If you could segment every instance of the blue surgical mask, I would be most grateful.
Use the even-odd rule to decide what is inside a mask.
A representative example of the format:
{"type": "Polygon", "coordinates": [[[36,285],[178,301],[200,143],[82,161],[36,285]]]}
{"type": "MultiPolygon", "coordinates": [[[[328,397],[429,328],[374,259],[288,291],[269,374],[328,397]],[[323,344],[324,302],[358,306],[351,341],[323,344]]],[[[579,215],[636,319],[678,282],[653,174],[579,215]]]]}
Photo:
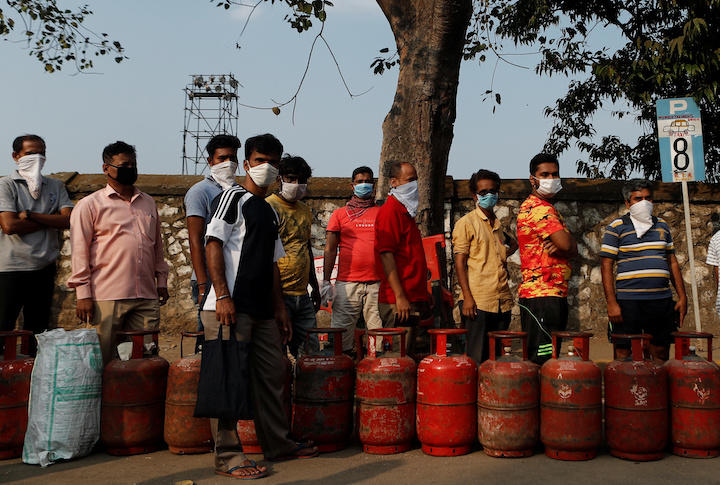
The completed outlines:
{"type": "Polygon", "coordinates": [[[498,200],[498,194],[489,193],[482,196],[477,196],[477,205],[482,208],[486,209],[490,209],[494,207],[498,200]]]}
{"type": "Polygon", "coordinates": [[[354,186],[354,193],[356,197],[363,198],[368,198],[372,194],[374,183],[359,183],[354,186]]]}

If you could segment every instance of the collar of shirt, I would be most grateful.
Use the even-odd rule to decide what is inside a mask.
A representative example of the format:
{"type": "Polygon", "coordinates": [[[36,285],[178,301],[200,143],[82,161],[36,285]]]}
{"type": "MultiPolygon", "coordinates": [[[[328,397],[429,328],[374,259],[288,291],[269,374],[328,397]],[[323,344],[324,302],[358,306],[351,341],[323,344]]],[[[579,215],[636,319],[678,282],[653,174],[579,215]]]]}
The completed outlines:
{"type": "MultiPolygon", "coordinates": [[[[24,181],[26,180],[21,176],[17,170],[13,170],[13,171],[10,175],[10,176],[13,180],[24,181]]],[[[43,174],[42,179],[42,184],[44,185],[47,183],[46,178],[43,174]]]]}
{"type": "Polygon", "coordinates": [[[476,216],[485,221],[490,225],[491,225],[491,229],[494,231],[500,228],[500,222],[499,220],[496,216],[492,225],[490,222],[489,218],[481,208],[476,206],[475,211],[476,216]]]}
{"type": "MultiPolygon", "coordinates": [[[[122,197],[111,185],[107,184],[104,190],[104,195],[108,197],[110,197],[114,195],[118,197],[123,198],[122,197]]],[[[130,200],[130,202],[132,202],[139,196],[141,192],[136,188],[138,187],[133,187],[134,191],[132,196],[130,200]]]]}

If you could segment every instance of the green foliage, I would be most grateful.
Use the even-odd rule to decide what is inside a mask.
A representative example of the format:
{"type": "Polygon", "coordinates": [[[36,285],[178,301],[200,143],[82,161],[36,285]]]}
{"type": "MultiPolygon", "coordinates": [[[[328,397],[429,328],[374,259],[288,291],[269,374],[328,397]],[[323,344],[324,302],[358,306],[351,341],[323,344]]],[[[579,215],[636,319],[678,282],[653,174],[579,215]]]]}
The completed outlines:
{"type": "Polygon", "coordinates": [[[26,42],[29,54],[37,59],[48,73],[59,71],[68,63],[72,63],[79,72],[93,69],[95,57],[111,55],[118,64],[125,59],[123,47],[118,41],[111,41],[106,33],[96,33],[86,27],[84,22],[92,13],[86,5],[78,7],[77,10],[64,9],[58,6],[56,0],[5,0],[6,9],[0,8],[0,37],[11,38],[16,36],[26,42]]]}
{"type": "MultiPolygon", "coordinates": [[[[327,16],[327,12],[326,8],[334,5],[330,0],[315,0],[311,1],[301,0],[257,0],[253,8],[255,8],[263,2],[268,2],[272,4],[283,4],[290,8],[290,13],[285,16],[285,20],[289,23],[291,27],[301,33],[311,29],[313,25],[312,20],[314,18],[321,22],[325,22],[327,16]]],[[[211,3],[216,3],[217,6],[227,10],[233,5],[240,5],[247,6],[247,3],[230,0],[210,0],[211,3]]]]}
{"type": "Polygon", "coordinates": [[[574,143],[588,158],[576,161],[580,173],[590,177],[628,178],[632,172],[640,172],[649,178],[660,178],[660,167],[656,128],[655,100],[664,98],[693,96],[702,111],[707,181],[720,181],[720,106],[718,102],[720,69],[720,0],[519,0],[500,4],[496,34],[521,46],[539,46],[540,58],[535,70],[542,75],[566,74],[573,79],[566,94],[544,112],[555,122],[545,148],[559,154],[574,143]],[[597,136],[592,118],[598,111],[615,102],[628,105],[630,109],[611,112],[618,120],[629,115],[643,128],[644,134],[632,143],[622,143],[618,133],[597,136]],[[590,32],[596,28],[616,31],[621,45],[618,49],[592,48],[590,32]]]}

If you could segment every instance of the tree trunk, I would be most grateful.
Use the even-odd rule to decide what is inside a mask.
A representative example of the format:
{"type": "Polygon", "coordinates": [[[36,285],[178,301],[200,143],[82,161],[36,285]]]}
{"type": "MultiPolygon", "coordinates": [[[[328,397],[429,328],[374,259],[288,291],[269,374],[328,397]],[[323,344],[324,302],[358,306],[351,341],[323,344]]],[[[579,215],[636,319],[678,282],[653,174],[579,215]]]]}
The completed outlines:
{"type": "Polygon", "coordinates": [[[384,197],[389,189],[388,169],[394,161],[404,161],[412,163],[418,171],[420,196],[418,219],[423,235],[442,233],[444,216],[444,186],[456,112],[456,101],[459,73],[466,33],[472,12],[472,0],[376,0],[389,22],[394,34],[399,55],[399,78],[394,102],[383,124],[383,138],[377,196],[384,197]]]}

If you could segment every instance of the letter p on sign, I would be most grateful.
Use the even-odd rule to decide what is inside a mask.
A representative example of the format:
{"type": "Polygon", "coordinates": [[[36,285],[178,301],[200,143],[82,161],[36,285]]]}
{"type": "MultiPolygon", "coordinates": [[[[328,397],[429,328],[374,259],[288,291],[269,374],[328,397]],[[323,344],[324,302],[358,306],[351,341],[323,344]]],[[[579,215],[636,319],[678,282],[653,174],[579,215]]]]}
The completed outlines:
{"type": "Polygon", "coordinates": [[[669,104],[669,108],[670,114],[674,114],[679,111],[686,111],[688,106],[687,101],[681,99],[677,99],[675,100],[671,100],[669,104]]]}

